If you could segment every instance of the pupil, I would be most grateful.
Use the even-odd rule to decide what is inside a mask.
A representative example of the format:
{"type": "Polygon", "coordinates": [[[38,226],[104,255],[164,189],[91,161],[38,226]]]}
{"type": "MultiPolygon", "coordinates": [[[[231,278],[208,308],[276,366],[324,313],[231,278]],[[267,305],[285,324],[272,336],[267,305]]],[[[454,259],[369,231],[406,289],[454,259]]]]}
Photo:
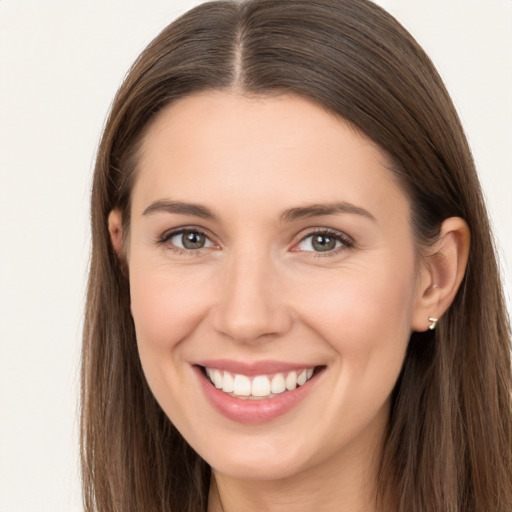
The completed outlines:
{"type": "Polygon", "coordinates": [[[334,249],[336,244],[336,240],[331,237],[323,235],[315,235],[312,242],[313,247],[316,251],[323,252],[329,251],[334,249]]]}
{"type": "Polygon", "coordinates": [[[189,232],[183,234],[182,239],[183,246],[187,249],[199,249],[205,246],[205,237],[203,234],[195,232],[189,232]]]}

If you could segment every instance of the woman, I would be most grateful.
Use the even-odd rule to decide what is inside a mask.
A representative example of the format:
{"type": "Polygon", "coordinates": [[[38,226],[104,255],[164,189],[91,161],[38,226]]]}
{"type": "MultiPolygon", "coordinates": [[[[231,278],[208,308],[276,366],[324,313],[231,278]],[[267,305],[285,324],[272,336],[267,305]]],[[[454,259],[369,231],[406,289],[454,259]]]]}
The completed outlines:
{"type": "Polygon", "coordinates": [[[512,449],[510,336],[487,216],[467,142],[447,92],[428,58],[404,29],[379,7],[362,0],[285,1],[251,0],[247,2],[215,2],[195,8],[164,30],[137,60],[118,93],[99,148],[92,197],[93,245],[83,355],[82,457],[86,510],[275,511],[507,511],[512,509],[512,449]]]}

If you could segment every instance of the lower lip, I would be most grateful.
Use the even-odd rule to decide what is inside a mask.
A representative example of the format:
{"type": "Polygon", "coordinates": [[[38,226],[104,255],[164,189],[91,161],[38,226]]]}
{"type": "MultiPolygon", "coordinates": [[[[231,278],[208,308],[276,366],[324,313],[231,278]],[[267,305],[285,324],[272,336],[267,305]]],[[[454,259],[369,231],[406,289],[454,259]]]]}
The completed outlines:
{"type": "Polygon", "coordinates": [[[215,409],[225,417],[235,422],[247,424],[260,424],[271,421],[285,414],[301,402],[308,394],[312,389],[320,374],[316,374],[308,381],[303,385],[291,391],[286,391],[271,398],[261,399],[240,399],[223,392],[214,386],[199,367],[194,367],[197,373],[203,390],[207,398],[215,409]]]}

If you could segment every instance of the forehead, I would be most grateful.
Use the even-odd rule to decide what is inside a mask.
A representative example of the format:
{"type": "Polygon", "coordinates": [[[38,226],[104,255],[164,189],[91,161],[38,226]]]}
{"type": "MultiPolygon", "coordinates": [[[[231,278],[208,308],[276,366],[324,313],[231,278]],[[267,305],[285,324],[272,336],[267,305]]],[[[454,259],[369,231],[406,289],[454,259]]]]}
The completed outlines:
{"type": "Polygon", "coordinates": [[[370,140],[346,122],[315,104],[301,97],[291,95],[252,97],[220,92],[209,92],[189,96],[172,104],[160,112],[147,131],[142,142],[138,163],[138,175],[133,193],[133,206],[140,208],[160,195],[182,200],[192,197],[205,204],[223,207],[249,204],[273,205],[283,207],[292,207],[301,202],[332,202],[341,200],[370,203],[377,207],[380,202],[389,203],[391,193],[405,205],[408,201],[395,182],[386,155],[370,140]]]}

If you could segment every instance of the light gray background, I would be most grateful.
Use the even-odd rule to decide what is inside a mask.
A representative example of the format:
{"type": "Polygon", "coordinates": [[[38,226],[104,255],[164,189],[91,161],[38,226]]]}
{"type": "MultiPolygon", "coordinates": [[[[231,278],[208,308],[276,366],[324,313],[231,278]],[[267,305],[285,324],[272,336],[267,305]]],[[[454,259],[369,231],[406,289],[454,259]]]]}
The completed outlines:
{"type": "MultiPolygon", "coordinates": [[[[184,0],[144,1],[0,0],[0,512],[52,512],[81,510],[77,450],[78,367],[82,314],[89,246],[88,221],[88,197],[95,150],[110,102],[130,64],[144,47],[172,18],[198,2],[184,0]]],[[[436,63],[457,105],[474,152],[498,237],[509,303],[512,292],[512,0],[380,0],[380,4],[389,9],[414,34],[436,63]]]]}

